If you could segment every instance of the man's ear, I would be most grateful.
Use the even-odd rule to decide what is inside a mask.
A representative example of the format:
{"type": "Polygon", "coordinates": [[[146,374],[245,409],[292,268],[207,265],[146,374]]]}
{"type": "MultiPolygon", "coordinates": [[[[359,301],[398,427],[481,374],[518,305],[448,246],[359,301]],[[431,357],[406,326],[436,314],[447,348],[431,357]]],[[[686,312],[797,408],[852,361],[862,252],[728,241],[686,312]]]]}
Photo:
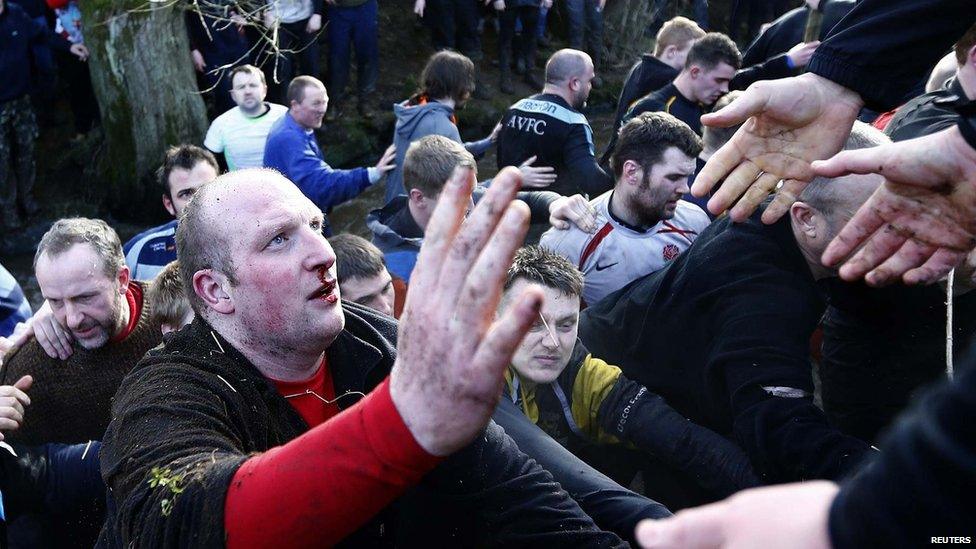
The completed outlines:
{"type": "Polygon", "coordinates": [[[700,66],[696,65],[694,65],[689,69],[689,73],[691,77],[696,79],[700,77],[703,72],[703,70],[700,66]]]}
{"type": "Polygon", "coordinates": [[[639,174],[641,167],[635,160],[626,160],[623,165],[622,170],[622,175],[623,173],[625,183],[630,184],[634,184],[639,183],[641,178],[639,174]]]}
{"type": "Polygon", "coordinates": [[[411,188],[408,193],[408,197],[409,201],[414,203],[417,206],[421,206],[426,202],[426,198],[423,192],[416,188],[411,188]]]}
{"type": "Polygon", "coordinates": [[[127,291],[129,283],[131,278],[130,274],[130,270],[127,265],[123,264],[119,269],[117,273],[117,279],[119,286],[119,290],[120,294],[124,295],[127,291]]]}
{"type": "Polygon", "coordinates": [[[169,213],[171,215],[175,217],[176,213],[173,203],[170,197],[165,194],[162,195],[162,200],[164,207],[169,213]]]}
{"type": "Polygon", "coordinates": [[[194,273],[192,281],[193,290],[200,299],[211,309],[218,313],[225,314],[233,313],[235,309],[233,298],[226,290],[229,286],[229,281],[225,275],[212,269],[204,269],[194,273]]]}
{"type": "Polygon", "coordinates": [[[966,63],[973,66],[976,66],[976,44],[967,50],[966,63]]]}
{"type": "Polygon", "coordinates": [[[791,206],[790,211],[791,219],[794,226],[808,238],[812,240],[818,238],[820,232],[817,223],[817,219],[821,214],[815,209],[803,202],[797,201],[791,206]]]}

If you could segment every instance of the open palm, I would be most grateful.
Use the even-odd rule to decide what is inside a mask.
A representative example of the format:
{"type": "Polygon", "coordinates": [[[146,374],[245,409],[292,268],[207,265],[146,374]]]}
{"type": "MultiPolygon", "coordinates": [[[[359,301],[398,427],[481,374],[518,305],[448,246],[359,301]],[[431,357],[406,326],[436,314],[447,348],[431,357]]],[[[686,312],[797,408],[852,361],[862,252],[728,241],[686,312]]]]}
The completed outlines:
{"type": "Polygon", "coordinates": [[[717,215],[735,203],[729,215],[736,221],[745,220],[771,192],[776,191],[776,197],[764,213],[762,222],[773,223],[785,213],[814,175],[811,166],[812,161],[829,157],[842,148],[862,103],[856,94],[837,84],[813,74],[805,74],[797,77],[754,83],[738,98],[723,109],[701,117],[706,126],[727,127],[746,122],[730,140],[711,157],[697,178],[691,190],[695,196],[704,196],[720,181],[725,181],[708,203],[708,209],[717,215]],[[784,184],[777,189],[780,180],[784,184]]]}
{"type": "Polygon", "coordinates": [[[868,284],[881,285],[902,277],[906,284],[935,282],[944,276],[976,246],[976,153],[963,139],[956,127],[928,136],[874,148],[843,152],[827,161],[814,163],[817,174],[833,177],[847,173],[881,173],[887,180],[858,211],[824,252],[823,260],[826,265],[837,265],[850,256],[840,270],[841,277],[849,281],[864,276],[868,284]]]}

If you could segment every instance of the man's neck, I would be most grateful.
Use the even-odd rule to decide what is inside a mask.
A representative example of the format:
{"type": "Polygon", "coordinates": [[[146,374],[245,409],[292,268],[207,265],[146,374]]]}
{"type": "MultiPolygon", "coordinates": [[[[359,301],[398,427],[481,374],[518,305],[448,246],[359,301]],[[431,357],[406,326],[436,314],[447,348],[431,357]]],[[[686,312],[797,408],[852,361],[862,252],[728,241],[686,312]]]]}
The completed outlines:
{"type": "Polygon", "coordinates": [[[968,67],[963,67],[958,70],[956,76],[960,86],[968,99],[972,100],[976,99],[976,68],[968,67]]]}
{"type": "Polygon", "coordinates": [[[817,281],[837,276],[837,271],[823,265],[821,261],[821,252],[808,250],[801,243],[803,242],[801,233],[792,222],[791,229],[797,246],[805,260],[813,278],[817,281]]]}
{"type": "Polygon", "coordinates": [[[666,60],[662,58],[657,56],[652,56],[656,59],[662,63],[676,70],[677,71],[681,71],[684,65],[680,66],[676,66],[666,60]]]}
{"type": "Polygon", "coordinates": [[[556,95],[560,97],[568,104],[572,107],[571,97],[569,97],[569,91],[561,87],[551,84],[547,83],[544,87],[541,93],[546,94],[556,95]]]}
{"type": "Polygon", "coordinates": [[[420,218],[421,220],[424,216],[421,215],[413,201],[408,199],[407,206],[408,212],[413,220],[422,231],[426,232],[426,223],[421,223],[420,218]]]}
{"type": "Polygon", "coordinates": [[[454,109],[456,105],[455,99],[448,97],[443,98],[434,98],[431,100],[454,109]]]}
{"type": "Polygon", "coordinates": [[[658,222],[660,220],[656,220],[652,223],[648,223],[647,220],[643,219],[628,205],[623,192],[615,189],[611,195],[609,200],[608,209],[612,216],[617,219],[632,227],[649,227],[658,222]]]}
{"type": "Polygon", "coordinates": [[[270,106],[266,103],[262,101],[253,111],[249,111],[241,107],[239,107],[242,113],[245,117],[250,118],[255,118],[260,116],[264,114],[269,110],[270,110],[270,106]]]}
{"type": "Polygon", "coordinates": [[[222,329],[217,322],[211,322],[214,330],[243,355],[266,377],[274,380],[290,382],[306,380],[313,375],[318,367],[324,354],[324,350],[289,349],[265,339],[256,340],[251,336],[241,333],[240,329],[222,329]]]}
{"type": "Polygon", "coordinates": [[[305,126],[298,121],[294,116],[291,110],[289,110],[287,114],[291,119],[294,124],[306,132],[310,132],[314,129],[305,126]]]}
{"type": "Polygon", "coordinates": [[[690,76],[687,72],[683,71],[678,74],[673,83],[674,86],[685,99],[692,102],[696,102],[693,96],[690,76]]]}
{"type": "Polygon", "coordinates": [[[122,296],[122,301],[120,309],[120,318],[118,323],[112,336],[114,338],[123,332],[128,326],[132,312],[128,300],[127,294],[122,296]]]}

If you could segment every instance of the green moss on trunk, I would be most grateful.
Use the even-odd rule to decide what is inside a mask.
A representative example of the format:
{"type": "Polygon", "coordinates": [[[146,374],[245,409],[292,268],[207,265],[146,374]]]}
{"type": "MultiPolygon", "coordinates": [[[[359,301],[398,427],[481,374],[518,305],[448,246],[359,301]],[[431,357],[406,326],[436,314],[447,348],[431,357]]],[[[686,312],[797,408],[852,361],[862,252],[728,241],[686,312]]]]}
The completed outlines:
{"type": "Polygon", "coordinates": [[[160,162],[167,147],[181,143],[201,143],[207,127],[206,113],[189,58],[189,46],[180,4],[134,0],[87,0],[81,4],[86,41],[91,53],[90,61],[93,86],[102,111],[106,150],[97,167],[110,209],[118,216],[125,218],[146,218],[158,210],[159,194],[153,183],[152,173],[160,162]]]}

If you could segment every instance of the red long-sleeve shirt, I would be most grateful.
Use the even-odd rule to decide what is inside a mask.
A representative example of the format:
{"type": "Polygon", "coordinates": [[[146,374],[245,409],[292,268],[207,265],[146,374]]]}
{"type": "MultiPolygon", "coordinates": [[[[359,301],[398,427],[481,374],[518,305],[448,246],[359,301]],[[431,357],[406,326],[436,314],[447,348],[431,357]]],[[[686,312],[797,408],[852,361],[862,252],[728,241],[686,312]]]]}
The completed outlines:
{"type": "MultiPolygon", "coordinates": [[[[275,546],[331,546],[356,530],[411,486],[415,484],[441,460],[421,448],[407,428],[392,401],[388,378],[359,403],[340,413],[336,404],[327,404],[312,394],[287,399],[312,428],[307,433],[290,442],[247,460],[236,473],[227,494],[224,523],[228,549],[275,546]]],[[[334,399],[334,389],[328,365],[324,361],[317,373],[302,383],[275,383],[283,396],[300,395],[310,390],[328,400],[334,399]]]]}

